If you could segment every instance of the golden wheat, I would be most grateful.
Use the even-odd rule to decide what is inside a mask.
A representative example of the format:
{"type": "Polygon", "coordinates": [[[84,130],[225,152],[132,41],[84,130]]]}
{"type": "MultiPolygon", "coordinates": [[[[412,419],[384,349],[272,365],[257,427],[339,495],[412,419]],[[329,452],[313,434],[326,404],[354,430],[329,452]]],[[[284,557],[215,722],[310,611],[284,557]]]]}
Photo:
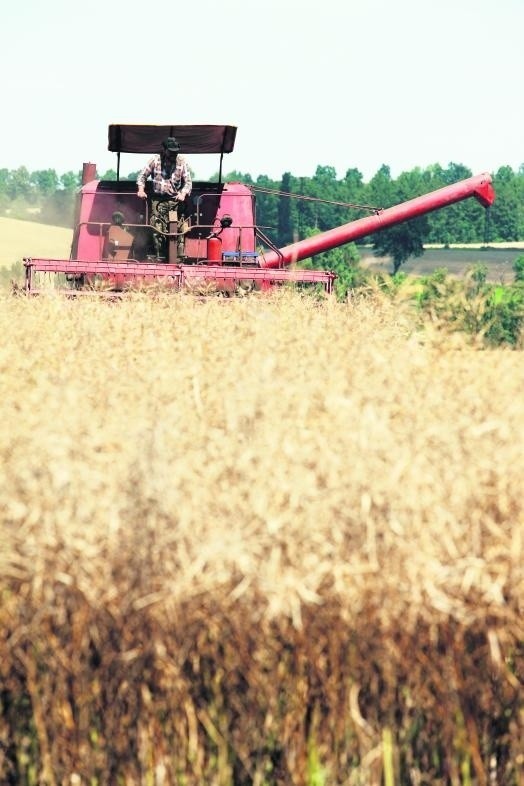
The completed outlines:
{"type": "Polygon", "coordinates": [[[523,561],[524,365],[519,351],[480,351],[465,341],[416,324],[408,308],[372,296],[346,303],[318,302],[292,294],[231,300],[159,295],[152,299],[138,293],[119,303],[90,300],[3,298],[0,311],[2,541],[0,547],[1,644],[0,777],[16,772],[20,783],[73,784],[379,783],[383,769],[405,783],[468,783],[517,783],[524,767],[520,749],[524,574],[523,561]]]}
{"type": "Polygon", "coordinates": [[[70,229],[3,217],[0,217],[0,266],[10,266],[26,257],[44,257],[69,258],[72,235],[72,230],[70,229]]]}

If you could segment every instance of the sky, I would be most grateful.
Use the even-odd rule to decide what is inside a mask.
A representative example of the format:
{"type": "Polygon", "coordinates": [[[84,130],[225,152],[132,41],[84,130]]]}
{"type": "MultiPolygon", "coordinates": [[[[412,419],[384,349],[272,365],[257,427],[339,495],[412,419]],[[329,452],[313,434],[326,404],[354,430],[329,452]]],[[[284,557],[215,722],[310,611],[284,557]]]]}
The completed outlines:
{"type": "MultiPolygon", "coordinates": [[[[319,166],[333,166],[339,179],[350,169],[358,168],[367,182],[385,163],[394,177],[420,166],[463,164],[475,174],[508,165],[517,171],[524,162],[524,0],[186,0],[139,1],[135,0],[26,0],[2,4],[0,60],[1,73],[0,168],[55,169],[58,174],[81,170],[83,162],[94,162],[101,173],[117,165],[116,154],[107,150],[107,128],[112,123],[175,124],[226,124],[238,126],[235,150],[224,157],[223,172],[237,171],[279,179],[286,172],[310,178],[319,166]]],[[[219,156],[187,156],[196,178],[205,180],[218,170],[219,156]]],[[[149,156],[121,154],[121,175],[141,168],[149,156]]]]}

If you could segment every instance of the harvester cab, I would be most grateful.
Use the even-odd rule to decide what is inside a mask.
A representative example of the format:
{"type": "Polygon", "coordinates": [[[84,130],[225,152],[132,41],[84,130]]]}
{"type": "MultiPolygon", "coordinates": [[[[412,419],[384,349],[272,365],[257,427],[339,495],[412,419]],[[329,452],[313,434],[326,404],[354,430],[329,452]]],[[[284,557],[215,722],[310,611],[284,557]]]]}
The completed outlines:
{"type": "Polygon", "coordinates": [[[132,284],[155,281],[174,288],[211,283],[219,290],[234,292],[239,286],[264,289],[283,281],[308,281],[321,284],[330,292],[335,275],[327,271],[304,271],[303,275],[289,269],[264,271],[259,262],[260,249],[267,249],[278,255],[278,249],[256,224],[255,193],[240,182],[224,183],[222,177],[223,156],[234,149],[237,127],[226,125],[162,125],[109,125],[108,149],[117,153],[117,176],[115,181],[97,179],[95,164],[84,162],[70,260],[26,259],[26,290],[35,291],[33,275],[37,271],[64,274],[70,288],[77,290],[89,288],[96,282],[102,282],[106,290],[126,288],[132,284]],[[167,202],[158,206],[159,213],[152,222],[152,182],[145,182],[146,200],[138,197],[136,181],[120,178],[121,154],[139,153],[145,156],[159,152],[165,139],[175,136],[182,154],[219,154],[218,180],[193,181],[191,195],[185,200],[183,216],[167,202]]]}
{"type": "Polygon", "coordinates": [[[230,294],[240,289],[266,289],[288,282],[322,285],[328,293],[332,291],[335,274],[329,271],[299,269],[297,262],[366,236],[391,226],[473,196],[486,206],[494,201],[494,193],[489,174],[482,174],[386,209],[373,210],[372,214],[279,249],[257,224],[254,188],[238,182],[222,182],[223,157],[234,150],[237,128],[229,125],[138,125],[117,124],[109,126],[108,149],[117,153],[117,180],[97,180],[96,164],[84,163],[70,258],[66,260],[26,258],[26,291],[36,292],[34,273],[60,274],[70,291],[90,289],[95,282],[101,282],[105,291],[119,291],[144,283],[160,283],[170,288],[207,287],[230,294]],[[181,154],[219,154],[220,160],[217,181],[194,181],[190,197],[185,201],[183,215],[168,205],[160,222],[151,220],[152,198],[151,183],[146,183],[146,200],[138,196],[136,182],[120,178],[121,155],[129,153],[145,156],[158,153],[166,137],[177,137],[181,154]]]}
{"type": "Polygon", "coordinates": [[[222,157],[233,150],[237,128],[230,126],[170,126],[110,125],[108,150],[117,152],[117,181],[97,180],[93,165],[85,164],[72,252],[73,259],[118,263],[129,262],[177,265],[221,264],[226,257],[238,262],[256,259],[255,242],[256,229],[254,197],[251,191],[240,183],[226,184],[222,182],[222,157]],[[146,182],[146,200],[139,198],[135,181],[120,180],[120,159],[122,153],[156,154],[160,149],[164,138],[175,135],[183,154],[218,153],[220,157],[218,182],[195,181],[189,197],[185,200],[183,216],[169,202],[159,203],[157,220],[151,221],[152,199],[152,183],[146,182]]]}

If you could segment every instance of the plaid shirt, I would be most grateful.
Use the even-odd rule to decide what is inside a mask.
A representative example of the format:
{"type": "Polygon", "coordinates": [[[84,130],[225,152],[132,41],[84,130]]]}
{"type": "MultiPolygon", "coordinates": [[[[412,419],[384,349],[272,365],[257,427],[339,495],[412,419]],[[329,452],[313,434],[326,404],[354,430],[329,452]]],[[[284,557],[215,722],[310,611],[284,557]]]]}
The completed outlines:
{"type": "Polygon", "coordinates": [[[137,178],[137,186],[145,186],[146,179],[151,175],[153,183],[153,190],[155,194],[173,196],[178,195],[181,200],[185,199],[191,192],[192,188],[192,181],[190,171],[187,162],[183,156],[177,155],[175,166],[162,159],[162,155],[158,154],[153,157],[141,171],[137,178]]]}

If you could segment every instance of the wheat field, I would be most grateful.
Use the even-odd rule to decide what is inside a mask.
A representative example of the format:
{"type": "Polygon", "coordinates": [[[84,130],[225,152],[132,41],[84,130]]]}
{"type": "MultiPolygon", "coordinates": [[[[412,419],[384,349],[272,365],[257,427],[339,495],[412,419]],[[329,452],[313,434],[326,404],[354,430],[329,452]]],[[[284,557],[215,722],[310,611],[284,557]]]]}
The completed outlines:
{"type": "Polygon", "coordinates": [[[407,305],[371,295],[338,303],[286,293],[233,300],[135,295],[121,302],[4,296],[1,302],[0,492],[3,536],[0,545],[0,782],[58,785],[313,784],[518,785],[523,777],[524,505],[524,365],[521,351],[484,350],[430,322],[421,326],[407,305]]]}
{"type": "Polygon", "coordinates": [[[0,267],[9,267],[27,257],[35,257],[68,259],[73,234],[71,229],[4,217],[0,217],[0,267]]]}

